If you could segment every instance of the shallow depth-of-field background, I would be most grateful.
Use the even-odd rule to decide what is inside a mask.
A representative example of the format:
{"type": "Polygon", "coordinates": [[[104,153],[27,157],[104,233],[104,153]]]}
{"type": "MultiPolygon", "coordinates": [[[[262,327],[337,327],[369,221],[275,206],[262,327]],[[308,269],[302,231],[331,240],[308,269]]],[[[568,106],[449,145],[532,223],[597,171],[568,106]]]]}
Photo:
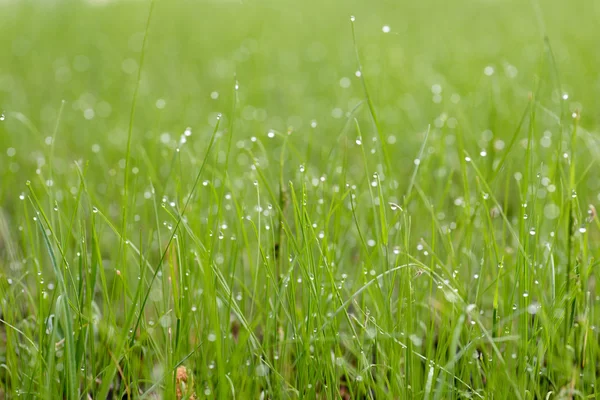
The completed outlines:
{"type": "Polygon", "coordinates": [[[441,1],[130,1],[4,0],[0,10],[0,398],[270,398],[427,398],[595,398],[600,372],[599,222],[594,205],[600,203],[600,54],[600,3],[588,0],[560,1],[475,0],[441,1]]]}

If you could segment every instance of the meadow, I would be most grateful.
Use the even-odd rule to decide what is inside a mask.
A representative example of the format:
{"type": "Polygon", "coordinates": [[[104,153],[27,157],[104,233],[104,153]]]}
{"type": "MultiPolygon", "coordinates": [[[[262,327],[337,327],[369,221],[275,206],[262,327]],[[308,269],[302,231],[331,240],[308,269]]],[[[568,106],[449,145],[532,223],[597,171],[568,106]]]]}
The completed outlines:
{"type": "Polygon", "coordinates": [[[596,399],[600,372],[599,218],[600,94],[600,3],[589,0],[324,1],[252,0],[132,0],[3,0],[0,11],[0,399],[464,399],[596,399]]]}

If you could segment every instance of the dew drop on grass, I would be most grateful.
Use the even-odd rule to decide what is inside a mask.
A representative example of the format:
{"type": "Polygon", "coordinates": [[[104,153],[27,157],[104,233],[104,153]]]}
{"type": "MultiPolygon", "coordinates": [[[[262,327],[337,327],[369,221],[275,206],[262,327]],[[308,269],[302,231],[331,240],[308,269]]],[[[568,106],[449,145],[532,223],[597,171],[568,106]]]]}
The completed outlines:
{"type": "Polygon", "coordinates": [[[536,232],[535,228],[531,228],[529,232],[529,233],[531,236],[535,236],[536,232]]]}
{"type": "Polygon", "coordinates": [[[24,200],[25,198],[25,194],[23,193],[22,192],[19,196],[20,201],[21,200],[24,200]]]}
{"type": "Polygon", "coordinates": [[[355,141],[358,146],[362,145],[362,140],[360,137],[355,140],[357,141],[355,141]]]}
{"type": "Polygon", "coordinates": [[[4,121],[5,119],[5,115],[6,114],[2,113],[0,115],[0,121],[4,121]]]}
{"type": "Polygon", "coordinates": [[[389,33],[391,30],[390,26],[386,25],[385,24],[382,28],[382,32],[385,33],[389,33]]]}
{"type": "Polygon", "coordinates": [[[353,15],[351,16],[350,17],[350,21],[353,22],[355,21],[355,16],[353,15]]]}
{"type": "Polygon", "coordinates": [[[164,328],[168,328],[171,324],[171,318],[167,315],[165,315],[161,317],[159,321],[160,325],[164,328]]]}
{"type": "Polygon", "coordinates": [[[268,366],[262,363],[257,366],[256,367],[255,372],[257,376],[262,377],[266,376],[268,373],[268,366]]]}
{"type": "Polygon", "coordinates": [[[98,209],[95,207],[93,207],[92,210],[93,213],[98,213],[98,209]]]}
{"type": "Polygon", "coordinates": [[[586,233],[587,231],[588,230],[584,227],[580,227],[579,230],[580,233],[586,233]]]}
{"type": "Polygon", "coordinates": [[[214,333],[209,333],[207,337],[208,341],[211,342],[215,342],[216,340],[216,334],[214,333]]]}

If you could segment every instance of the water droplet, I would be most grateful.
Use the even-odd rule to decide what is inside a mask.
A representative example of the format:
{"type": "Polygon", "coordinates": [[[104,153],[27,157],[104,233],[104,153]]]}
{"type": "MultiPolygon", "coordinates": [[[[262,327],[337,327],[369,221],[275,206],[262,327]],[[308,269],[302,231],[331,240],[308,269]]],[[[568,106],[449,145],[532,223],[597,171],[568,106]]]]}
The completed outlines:
{"type": "Polygon", "coordinates": [[[269,370],[269,367],[266,365],[262,363],[257,366],[255,371],[257,376],[262,377],[267,375],[269,370]]]}
{"type": "Polygon", "coordinates": [[[350,17],[350,21],[353,22],[355,21],[355,16],[353,15],[351,16],[350,17]]]}
{"type": "Polygon", "coordinates": [[[535,236],[536,232],[535,228],[531,228],[529,232],[529,233],[531,236],[535,236]]]}
{"type": "Polygon", "coordinates": [[[400,207],[398,204],[394,203],[390,203],[392,202],[388,203],[389,204],[392,211],[396,211],[398,210],[402,211],[401,205],[400,207]]]}
{"type": "Polygon", "coordinates": [[[0,121],[4,121],[5,119],[5,115],[6,114],[2,113],[0,115],[0,121]]]}
{"type": "Polygon", "coordinates": [[[391,30],[390,26],[386,25],[385,24],[382,28],[382,32],[385,33],[389,33],[391,30]]]}
{"type": "Polygon", "coordinates": [[[99,210],[95,207],[93,207],[92,210],[93,213],[97,213],[98,211],[99,210]]]}
{"type": "Polygon", "coordinates": [[[356,142],[356,144],[360,146],[361,144],[362,146],[362,140],[361,138],[357,138],[355,142],[356,142]]]}

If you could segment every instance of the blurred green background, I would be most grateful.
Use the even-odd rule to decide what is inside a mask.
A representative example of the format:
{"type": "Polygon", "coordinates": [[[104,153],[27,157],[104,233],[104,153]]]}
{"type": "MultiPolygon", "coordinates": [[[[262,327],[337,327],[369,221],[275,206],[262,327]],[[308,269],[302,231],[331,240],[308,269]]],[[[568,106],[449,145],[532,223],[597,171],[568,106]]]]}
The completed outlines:
{"type": "MultiPolygon", "coordinates": [[[[503,81],[516,74],[511,85],[496,85],[507,100],[498,111],[501,117],[520,113],[527,99],[527,92],[533,89],[544,58],[544,34],[550,38],[565,91],[583,105],[583,124],[596,129],[598,116],[595,97],[600,89],[600,36],[597,25],[600,20],[600,5],[594,1],[423,1],[415,2],[393,1],[157,1],[151,23],[135,127],[137,141],[145,131],[214,124],[214,113],[229,109],[234,73],[239,80],[242,114],[252,118],[239,126],[241,136],[294,126],[297,131],[305,131],[312,119],[328,124],[324,137],[334,139],[344,121],[332,121],[332,109],[349,110],[363,95],[355,76],[356,66],[349,17],[355,14],[358,45],[371,91],[385,129],[409,140],[442,112],[454,92],[465,99],[483,85],[493,85],[483,72],[488,65],[495,69],[494,80],[503,81]],[[443,103],[432,105],[431,85],[442,85],[443,103]],[[347,89],[340,86],[340,78],[349,77],[352,83],[347,89]],[[157,98],[166,100],[163,110],[156,107],[157,98]],[[218,100],[211,99],[211,92],[219,92],[218,100]],[[384,25],[391,27],[388,34],[381,32],[384,25]]],[[[0,108],[25,114],[44,136],[53,129],[61,100],[67,101],[62,121],[61,141],[70,145],[56,148],[75,157],[83,155],[100,138],[108,138],[108,145],[120,148],[124,143],[140,50],[149,6],[148,1],[18,1],[3,1],[0,18],[0,108]],[[85,122],[86,109],[93,109],[93,120],[85,122]]],[[[21,135],[17,126],[7,123],[2,125],[2,143],[5,148],[15,143],[33,150],[43,143],[43,137],[21,135]]],[[[485,129],[486,115],[469,115],[475,129],[485,129]]]]}

